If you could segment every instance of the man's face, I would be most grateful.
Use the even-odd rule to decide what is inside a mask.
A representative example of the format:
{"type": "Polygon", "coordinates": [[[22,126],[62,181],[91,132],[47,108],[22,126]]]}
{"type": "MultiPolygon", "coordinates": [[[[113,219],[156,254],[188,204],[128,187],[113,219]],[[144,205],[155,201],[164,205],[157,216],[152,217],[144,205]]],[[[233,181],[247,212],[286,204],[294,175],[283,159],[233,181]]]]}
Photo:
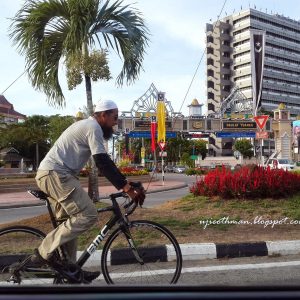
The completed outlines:
{"type": "Polygon", "coordinates": [[[115,109],[110,112],[102,112],[98,121],[103,131],[103,136],[105,140],[109,140],[112,136],[114,131],[113,128],[116,124],[117,126],[118,116],[118,109],[115,109]]]}

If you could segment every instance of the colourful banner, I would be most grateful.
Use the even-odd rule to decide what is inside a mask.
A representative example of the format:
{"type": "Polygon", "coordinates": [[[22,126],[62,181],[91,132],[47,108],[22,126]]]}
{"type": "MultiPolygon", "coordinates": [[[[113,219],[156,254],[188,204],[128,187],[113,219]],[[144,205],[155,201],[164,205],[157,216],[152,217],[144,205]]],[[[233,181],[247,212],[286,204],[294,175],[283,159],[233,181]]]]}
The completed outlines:
{"type": "Polygon", "coordinates": [[[252,84],[253,104],[253,113],[256,117],[258,108],[261,106],[261,97],[263,77],[264,62],[265,54],[265,31],[253,29],[251,29],[250,32],[251,59],[252,84]]]}
{"type": "Polygon", "coordinates": [[[297,152],[296,153],[300,154],[300,120],[295,120],[297,121],[293,121],[293,142],[294,148],[297,148],[297,152]]]}
{"type": "Polygon", "coordinates": [[[156,143],[155,139],[156,135],[156,125],[157,125],[156,121],[156,117],[154,116],[152,116],[151,119],[151,151],[154,152],[156,148],[156,143]]]}
{"type": "Polygon", "coordinates": [[[165,111],[165,104],[164,93],[158,93],[157,110],[157,129],[158,133],[157,140],[159,142],[163,141],[164,143],[166,139],[166,129],[165,120],[166,116],[165,111]]]}

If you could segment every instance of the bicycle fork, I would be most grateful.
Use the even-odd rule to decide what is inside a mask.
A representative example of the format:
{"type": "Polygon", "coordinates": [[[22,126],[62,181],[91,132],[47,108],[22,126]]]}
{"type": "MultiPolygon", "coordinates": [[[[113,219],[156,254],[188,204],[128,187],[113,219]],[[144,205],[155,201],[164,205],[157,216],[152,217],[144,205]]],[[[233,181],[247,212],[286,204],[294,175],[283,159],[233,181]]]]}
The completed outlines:
{"type": "Polygon", "coordinates": [[[142,265],[144,265],[144,261],[142,257],[140,256],[134,241],[131,235],[128,225],[123,224],[120,226],[123,233],[124,233],[128,243],[132,251],[134,256],[138,262],[142,265]]]}

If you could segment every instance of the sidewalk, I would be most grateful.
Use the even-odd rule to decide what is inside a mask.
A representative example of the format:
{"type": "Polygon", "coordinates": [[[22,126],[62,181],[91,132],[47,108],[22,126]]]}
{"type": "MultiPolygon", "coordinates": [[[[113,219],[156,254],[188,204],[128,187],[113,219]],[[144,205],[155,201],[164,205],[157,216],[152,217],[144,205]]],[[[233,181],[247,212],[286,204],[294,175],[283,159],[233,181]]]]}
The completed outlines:
{"type": "MultiPolygon", "coordinates": [[[[44,203],[30,194],[25,190],[23,192],[9,193],[0,193],[0,209],[7,208],[26,207],[31,206],[44,205],[44,203]]],[[[143,184],[145,189],[147,189],[147,193],[152,193],[182,188],[187,187],[186,183],[175,181],[165,181],[163,186],[162,181],[155,181],[150,184],[146,183],[143,184]]],[[[119,191],[112,186],[99,186],[100,200],[109,198],[110,194],[118,192],[119,191]]],[[[83,188],[86,190],[87,192],[87,188],[83,188]]]]}

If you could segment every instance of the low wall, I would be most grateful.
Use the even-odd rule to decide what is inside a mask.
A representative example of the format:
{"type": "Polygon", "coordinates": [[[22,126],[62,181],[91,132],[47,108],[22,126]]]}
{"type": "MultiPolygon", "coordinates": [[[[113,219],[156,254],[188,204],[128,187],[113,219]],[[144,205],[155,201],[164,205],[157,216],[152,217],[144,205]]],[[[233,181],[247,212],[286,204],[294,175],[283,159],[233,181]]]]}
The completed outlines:
{"type": "Polygon", "coordinates": [[[206,167],[210,167],[219,166],[221,165],[233,167],[239,164],[241,165],[252,164],[258,164],[260,163],[258,159],[257,158],[247,159],[241,158],[237,159],[233,156],[222,156],[218,157],[207,157],[203,160],[197,160],[196,162],[198,166],[206,167]]]}

